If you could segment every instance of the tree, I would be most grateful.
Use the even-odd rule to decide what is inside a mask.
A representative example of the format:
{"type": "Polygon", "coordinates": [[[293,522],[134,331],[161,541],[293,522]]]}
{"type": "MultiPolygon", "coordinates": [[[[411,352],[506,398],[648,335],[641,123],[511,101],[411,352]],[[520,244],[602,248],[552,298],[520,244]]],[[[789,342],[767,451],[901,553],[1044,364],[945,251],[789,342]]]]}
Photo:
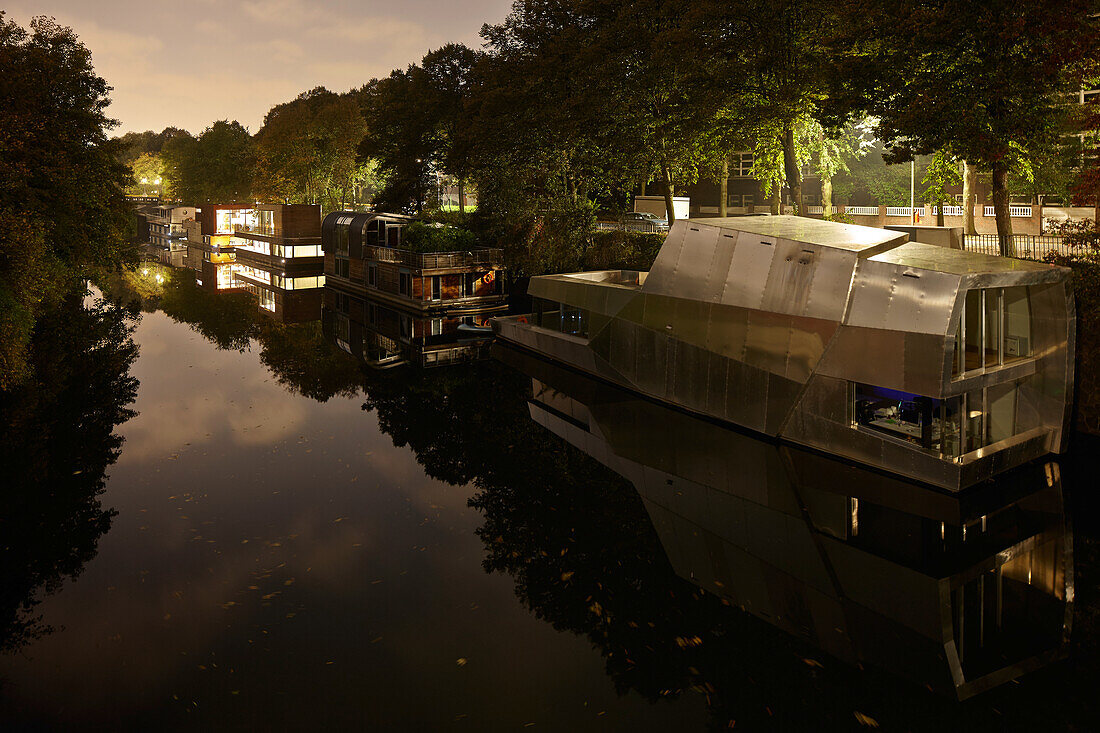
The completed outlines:
{"type": "Polygon", "coordinates": [[[871,0],[856,17],[849,17],[848,36],[835,47],[841,73],[835,76],[837,103],[870,112],[879,118],[877,133],[890,149],[890,158],[897,162],[948,147],[967,162],[986,167],[990,172],[1002,254],[1013,255],[1008,183],[1014,147],[1026,149],[1030,141],[1048,137],[1065,114],[1069,93],[1078,90],[1083,68],[1099,51],[1093,5],[1090,0],[996,0],[980,3],[958,0],[930,4],[915,0],[871,0]]]}
{"type": "Polygon", "coordinates": [[[961,178],[959,174],[959,162],[947,148],[935,152],[921,182],[927,186],[922,195],[923,201],[934,203],[937,213],[937,226],[944,227],[944,206],[946,201],[953,197],[946,189],[961,183],[961,178]]]}
{"type": "Polygon", "coordinates": [[[160,155],[155,153],[142,153],[131,165],[133,173],[132,182],[128,190],[135,195],[149,195],[150,192],[158,194],[162,199],[171,199],[174,193],[166,173],[164,161],[160,155]]]}
{"type": "Polygon", "coordinates": [[[264,199],[289,203],[317,203],[328,209],[342,208],[349,199],[354,188],[367,177],[371,170],[356,158],[356,149],[367,130],[356,99],[350,95],[339,95],[319,87],[299,95],[295,100],[274,106],[265,117],[264,124],[256,137],[256,154],[255,183],[257,195],[264,199]]]}
{"type": "Polygon", "coordinates": [[[130,170],[117,160],[121,146],[105,134],[116,123],[106,116],[110,87],[94,73],[90,53],[72,30],[42,16],[32,19],[29,32],[0,13],[0,259],[0,389],[10,389],[28,375],[26,348],[41,313],[81,289],[86,279],[98,268],[115,268],[136,259],[137,253],[127,234],[131,213],[124,191],[130,180],[130,170]]]}

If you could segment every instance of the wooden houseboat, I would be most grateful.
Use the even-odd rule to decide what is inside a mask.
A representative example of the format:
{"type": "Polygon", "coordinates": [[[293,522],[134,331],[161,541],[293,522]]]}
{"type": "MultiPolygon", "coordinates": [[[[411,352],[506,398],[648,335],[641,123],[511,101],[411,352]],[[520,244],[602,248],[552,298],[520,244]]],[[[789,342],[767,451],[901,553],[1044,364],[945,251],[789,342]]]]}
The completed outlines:
{"type": "Polygon", "coordinates": [[[479,248],[468,251],[425,253],[402,249],[402,229],[414,220],[404,216],[380,213],[336,212],[326,215],[322,228],[326,284],[346,294],[387,304],[396,309],[424,314],[445,312],[452,315],[474,315],[506,309],[503,281],[503,257],[500,249],[479,248]]]}

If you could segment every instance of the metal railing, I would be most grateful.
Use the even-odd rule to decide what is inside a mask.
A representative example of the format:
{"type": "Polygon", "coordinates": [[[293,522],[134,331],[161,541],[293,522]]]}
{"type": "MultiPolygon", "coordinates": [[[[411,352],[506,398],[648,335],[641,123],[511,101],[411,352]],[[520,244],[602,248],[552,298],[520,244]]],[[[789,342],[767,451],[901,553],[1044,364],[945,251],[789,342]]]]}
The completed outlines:
{"type": "Polygon", "coordinates": [[[914,211],[922,215],[924,214],[924,207],[886,207],[886,216],[912,218],[914,211]]]}
{"type": "Polygon", "coordinates": [[[806,212],[811,215],[823,215],[824,211],[824,206],[817,206],[807,205],[806,208],[806,212]]]}
{"type": "MultiPolygon", "coordinates": [[[[1041,260],[1048,254],[1073,255],[1085,251],[1082,247],[1064,242],[1062,237],[1019,234],[1011,235],[1015,258],[1041,260]]],[[[970,251],[993,255],[998,255],[1002,254],[1001,235],[993,234],[981,234],[965,236],[965,249],[970,251]]]]}
{"type": "MultiPolygon", "coordinates": [[[[964,207],[960,206],[943,206],[944,216],[955,216],[962,217],[964,214],[964,207]]],[[[939,207],[931,207],[931,215],[934,216],[938,215],[939,211],[939,207]]]]}
{"type": "Polygon", "coordinates": [[[418,253],[407,250],[373,246],[364,246],[364,258],[368,260],[396,263],[414,269],[432,269],[461,268],[483,266],[487,267],[502,264],[503,258],[502,250],[495,248],[478,249],[461,252],[439,253],[418,253]]]}
{"type": "Polygon", "coordinates": [[[849,206],[845,208],[844,213],[855,215],[864,215],[877,216],[879,212],[878,206],[849,206]]]}

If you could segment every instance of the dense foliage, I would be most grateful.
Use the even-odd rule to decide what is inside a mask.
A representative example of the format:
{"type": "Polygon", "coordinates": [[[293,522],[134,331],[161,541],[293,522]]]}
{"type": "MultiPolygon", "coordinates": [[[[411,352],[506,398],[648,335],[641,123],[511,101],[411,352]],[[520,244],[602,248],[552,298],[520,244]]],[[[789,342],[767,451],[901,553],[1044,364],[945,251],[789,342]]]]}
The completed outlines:
{"type": "Polygon", "coordinates": [[[478,247],[477,237],[467,229],[439,224],[433,224],[421,222],[415,222],[404,228],[402,242],[402,248],[417,252],[452,252],[467,251],[478,247]]]}
{"type": "Polygon", "coordinates": [[[6,19],[0,10],[0,390],[12,387],[29,375],[27,346],[40,316],[71,295],[95,269],[117,267],[136,258],[136,250],[128,243],[129,209],[123,194],[129,178],[129,170],[118,159],[121,144],[107,139],[106,131],[115,123],[106,116],[109,87],[93,70],[90,53],[71,30],[43,17],[32,19],[29,31],[6,19]]]}

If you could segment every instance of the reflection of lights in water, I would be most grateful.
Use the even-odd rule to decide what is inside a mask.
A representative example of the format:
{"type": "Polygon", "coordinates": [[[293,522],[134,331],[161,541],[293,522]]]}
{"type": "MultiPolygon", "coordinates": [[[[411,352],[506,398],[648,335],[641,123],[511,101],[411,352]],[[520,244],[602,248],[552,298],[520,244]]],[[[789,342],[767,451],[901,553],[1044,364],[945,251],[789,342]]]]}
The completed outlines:
{"type": "Polygon", "coordinates": [[[941,522],[941,540],[945,540],[945,522],[941,522]]]}
{"type": "Polygon", "coordinates": [[[143,269],[142,272],[143,275],[148,275],[148,269],[146,268],[147,269],[143,269]]]}
{"type": "Polygon", "coordinates": [[[163,277],[159,272],[156,276],[156,280],[158,284],[159,283],[163,282],[163,277]]]}

